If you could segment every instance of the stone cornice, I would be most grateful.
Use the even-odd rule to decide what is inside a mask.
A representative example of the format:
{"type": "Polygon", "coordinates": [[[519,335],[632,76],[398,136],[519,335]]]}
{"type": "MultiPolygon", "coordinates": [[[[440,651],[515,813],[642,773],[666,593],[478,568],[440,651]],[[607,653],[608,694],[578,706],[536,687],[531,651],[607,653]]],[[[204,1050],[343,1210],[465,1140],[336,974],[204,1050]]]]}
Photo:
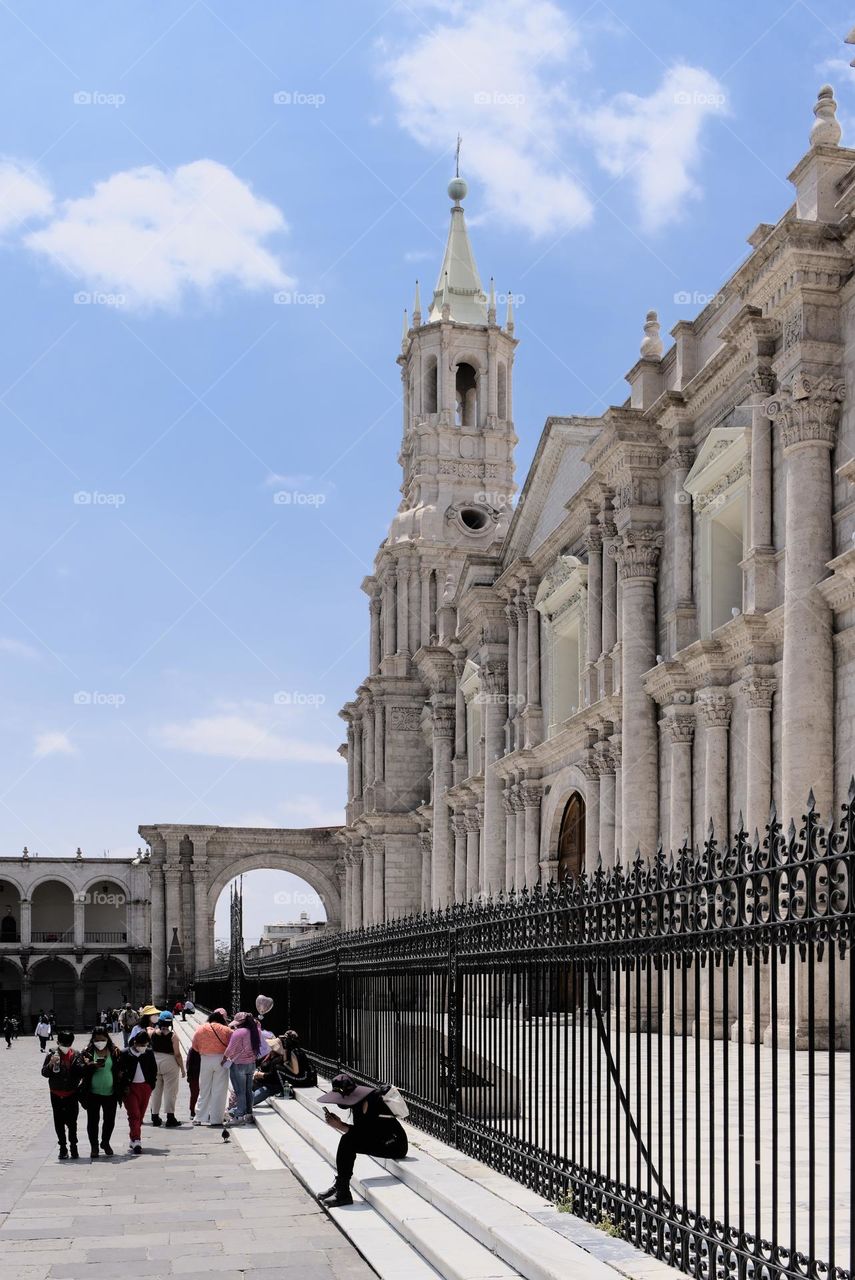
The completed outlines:
{"type": "Polygon", "coordinates": [[[830,608],[836,613],[852,608],[855,604],[855,546],[827,563],[832,575],[816,585],[817,589],[830,608]]]}

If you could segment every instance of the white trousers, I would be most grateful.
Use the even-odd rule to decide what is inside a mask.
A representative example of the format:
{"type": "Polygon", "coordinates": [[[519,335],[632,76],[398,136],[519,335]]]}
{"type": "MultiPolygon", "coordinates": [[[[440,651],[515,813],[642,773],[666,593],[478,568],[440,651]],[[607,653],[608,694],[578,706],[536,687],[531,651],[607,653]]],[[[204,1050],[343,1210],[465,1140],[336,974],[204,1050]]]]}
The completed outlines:
{"type": "Polygon", "coordinates": [[[168,1115],[175,1113],[180,1075],[180,1069],[177,1061],[173,1054],[157,1053],[157,1078],[151,1100],[151,1112],[155,1115],[160,1113],[162,1104],[164,1112],[168,1115]]]}
{"type": "Polygon", "coordinates": [[[219,1125],[223,1123],[229,1082],[229,1071],[227,1066],[221,1065],[221,1052],[200,1055],[199,1095],[196,1106],[195,1120],[200,1123],[219,1125]]]}

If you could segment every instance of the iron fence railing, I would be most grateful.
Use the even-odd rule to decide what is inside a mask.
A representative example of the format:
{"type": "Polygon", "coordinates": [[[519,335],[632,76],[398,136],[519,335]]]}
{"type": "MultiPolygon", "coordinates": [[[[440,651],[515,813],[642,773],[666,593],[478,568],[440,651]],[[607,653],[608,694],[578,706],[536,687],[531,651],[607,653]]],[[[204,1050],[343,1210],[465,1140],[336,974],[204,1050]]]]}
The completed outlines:
{"type": "MultiPolygon", "coordinates": [[[[320,1066],[332,1071],[344,1065],[365,1080],[395,1082],[407,1096],[414,1123],[691,1275],[849,1280],[855,1273],[853,1117],[855,1107],[853,993],[855,981],[855,784],[839,825],[825,833],[811,803],[801,832],[784,835],[773,813],[762,844],[740,831],[731,848],[720,849],[711,834],[703,849],[617,867],[564,883],[318,940],[271,961],[231,966],[233,1008],[262,991],[275,999],[277,1024],[294,1026],[320,1066]]],[[[230,974],[224,969],[199,976],[195,992],[203,1005],[226,1003],[230,974]]],[[[243,956],[237,934],[231,956],[243,956]]]]}

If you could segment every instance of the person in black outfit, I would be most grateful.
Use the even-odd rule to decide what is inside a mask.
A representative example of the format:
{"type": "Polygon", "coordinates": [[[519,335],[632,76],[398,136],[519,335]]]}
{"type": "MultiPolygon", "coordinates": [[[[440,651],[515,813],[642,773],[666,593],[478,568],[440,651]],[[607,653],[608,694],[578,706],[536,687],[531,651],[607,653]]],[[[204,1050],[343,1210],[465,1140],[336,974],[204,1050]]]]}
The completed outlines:
{"type": "Polygon", "coordinates": [[[3,1034],[6,1041],[7,1050],[11,1048],[11,1042],[15,1032],[13,1020],[8,1016],[4,1018],[3,1027],[3,1034]]]}
{"type": "Polygon", "coordinates": [[[386,1105],[379,1090],[373,1086],[360,1085],[348,1074],[342,1073],[333,1078],[331,1091],[321,1095],[318,1101],[324,1105],[325,1122],[342,1134],[336,1154],[336,1179],[333,1185],[317,1197],[328,1209],[353,1204],[350,1185],[357,1153],[398,1160],[407,1154],[408,1142],[404,1128],[386,1105]],[[327,1110],[327,1103],[351,1111],[353,1119],[350,1125],[327,1110]]]}
{"type": "Polygon", "coordinates": [[[114,1129],[118,1101],[119,1079],[118,1063],[120,1052],[103,1027],[99,1026],[93,1029],[90,1041],[82,1053],[83,1077],[81,1088],[81,1102],[87,1113],[87,1133],[90,1144],[90,1155],[92,1159],[99,1158],[102,1150],[107,1157],[113,1155],[110,1139],[114,1129]],[[99,1143],[99,1124],[101,1132],[99,1143]]]}
{"type": "Polygon", "coordinates": [[[47,1056],[41,1069],[41,1075],[48,1079],[55,1129],[59,1145],[59,1159],[78,1159],[77,1134],[77,1122],[79,1107],[79,1091],[83,1076],[83,1067],[80,1055],[73,1048],[74,1036],[72,1030],[64,1029],[57,1033],[57,1048],[47,1056]]]}

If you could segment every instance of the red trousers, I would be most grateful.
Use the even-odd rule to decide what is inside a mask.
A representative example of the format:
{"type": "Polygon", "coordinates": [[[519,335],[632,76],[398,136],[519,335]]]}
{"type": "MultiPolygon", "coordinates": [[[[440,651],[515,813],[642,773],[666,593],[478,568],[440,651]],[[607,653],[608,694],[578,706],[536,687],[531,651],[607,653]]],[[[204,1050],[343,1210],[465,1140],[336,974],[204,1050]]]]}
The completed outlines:
{"type": "Polygon", "coordinates": [[[152,1092],[151,1087],[145,1083],[132,1083],[129,1088],[124,1100],[124,1105],[127,1113],[129,1128],[129,1137],[131,1141],[139,1141],[141,1137],[141,1128],[144,1117],[152,1092]]]}

